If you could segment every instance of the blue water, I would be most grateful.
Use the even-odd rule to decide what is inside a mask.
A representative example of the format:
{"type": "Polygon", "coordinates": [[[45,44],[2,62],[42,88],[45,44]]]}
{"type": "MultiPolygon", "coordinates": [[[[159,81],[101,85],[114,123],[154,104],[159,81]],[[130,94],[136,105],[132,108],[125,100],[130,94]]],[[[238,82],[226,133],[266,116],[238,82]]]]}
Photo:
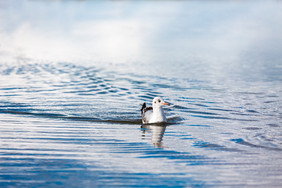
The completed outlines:
{"type": "Polygon", "coordinates": [[[282,187],[282,182],[282,28],[282,4],[278,1],[99,1],[0,1],[0,187],[282,187]],[[160,96],[172,106],[164,108],[169,122],[161,125],[142,125],[140,109],[143,102],[150,104],[154,96],[160,96]]]}

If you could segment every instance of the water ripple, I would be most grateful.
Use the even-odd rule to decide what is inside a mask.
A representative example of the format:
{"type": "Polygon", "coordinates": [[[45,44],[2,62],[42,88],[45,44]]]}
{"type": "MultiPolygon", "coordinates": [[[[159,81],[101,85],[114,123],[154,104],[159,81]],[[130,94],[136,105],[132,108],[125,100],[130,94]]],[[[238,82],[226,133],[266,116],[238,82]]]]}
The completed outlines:
{"type": "MultiPolygon", "coordinates": [[[[90,67],[79,66],[66,63],[50,64],[24,64],[15,65],[0,65],[1,74],[0,97],[1,137],[0,151],[2,162],[0,162],[1,174],[1,185],[7,186],[44,185],[44,181],[50,181],[41,174],[51,174],[58,179],[57,183],[69,184],[63,180],[63,176],[80,180],[79,176],[91,177],[105,183],[108,178],[121,179],[117,182],[107,181],[108,186],[125,186],[132,177],[134,181],[127,184],[138,186],[140,182],[138,178],[145,180],[151,183],[153,180],[160,181],[156,186],[174,185],[186,187],[189,178],[188,185],[197,186],[218,185],[228,179],[230,174],[235,177],[229,185],[235,185],[240,178],[239,171],[229,172],[233,167],[250,171],[263,161],[275,160],[281,151],[281,142],[280,125],[281,116],[277,103],[280,99],[279,95],[268,94],[264,92],[236,92],[204,86],[210,83],[194,80],[192,85],[186,80],[168,78],[160,76],[144,76],[136,74],[127,74],[90,67]],[[144,101],[150,104],[154,96],[161,96],[172,105],[164,110],[168,117],[168,123],[162,124],[142,125],[140,111],[141,105],[144,101]],[[264,159],[264,152],[274,152],[271,159],[264,159]],[[214,173],[219,177],[220,181],[214,179],[214,173]],[[262,157],[254,160],[254,154],[262,157]],[[245,169],[245,166],[252,166],[251,169],[245,169]],[[237,95],[231,104],[233,95],[237,95]],[[198,181],[200,175],[203,181],[198,181]],[[179,181],[176,185],[175,178],[179,181]],[[214,166],[219,168],[215,171],[214,166]],[[164,179],[159,178],[164,175],[164,179]]],[[[277,169],[275,164],[272,169],[277,169]]]]}

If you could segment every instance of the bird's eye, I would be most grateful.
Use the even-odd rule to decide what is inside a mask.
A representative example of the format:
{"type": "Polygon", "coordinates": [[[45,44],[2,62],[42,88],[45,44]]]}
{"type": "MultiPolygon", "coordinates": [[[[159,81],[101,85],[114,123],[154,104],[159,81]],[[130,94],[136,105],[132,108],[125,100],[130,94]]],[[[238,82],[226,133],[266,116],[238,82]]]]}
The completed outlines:
{"type": "Polygon", "coordinates": [[[153,102],[156,103],[156,101],[153,102]]]}
{"type": "Polygon", "coordinates": [[[160,103],[161,101],[159,98],[158,102],[160,103]]]}

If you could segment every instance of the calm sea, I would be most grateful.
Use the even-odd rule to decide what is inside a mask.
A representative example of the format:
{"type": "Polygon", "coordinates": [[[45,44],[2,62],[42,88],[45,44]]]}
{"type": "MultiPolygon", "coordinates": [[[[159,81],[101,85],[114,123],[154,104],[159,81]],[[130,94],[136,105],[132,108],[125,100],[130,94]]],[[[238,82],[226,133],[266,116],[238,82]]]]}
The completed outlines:
{"type": "Polygon", "coordinates": [[[0,2],[0,187],[282,187],[282,8],[282,1],[106,1],[61,1],[11,0],[0,2]],[[169,122],[162,125],[142,125],[140,111],[143,102],[150,104],[154,96],[160,96],[172,106],[164,108],[169,122]]]}

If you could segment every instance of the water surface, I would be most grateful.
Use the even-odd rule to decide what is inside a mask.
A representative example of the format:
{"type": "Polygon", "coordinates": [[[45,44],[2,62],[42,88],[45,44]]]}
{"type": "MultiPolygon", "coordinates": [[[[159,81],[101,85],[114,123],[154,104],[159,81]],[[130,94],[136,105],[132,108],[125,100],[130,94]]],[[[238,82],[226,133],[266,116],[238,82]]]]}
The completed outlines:
{"type": "Polygon", "coordinates": [[[282,129],[282,66],[280,50],[282,46],[282,24],[281,3],[277,1],[247,1],[243,2],[201,1],[140,1],[136,2],[118,1],[11,1],[0,3],[0,158],[0,186],[8,187],[161,187],[278,187],[282,186],[282,129]],[[150,103],[155,96],[162,96],[164,100],[173,105],[164,109],[170,122],[160,125],[142,125],[140,111],[143,102],[150,103]]]}

